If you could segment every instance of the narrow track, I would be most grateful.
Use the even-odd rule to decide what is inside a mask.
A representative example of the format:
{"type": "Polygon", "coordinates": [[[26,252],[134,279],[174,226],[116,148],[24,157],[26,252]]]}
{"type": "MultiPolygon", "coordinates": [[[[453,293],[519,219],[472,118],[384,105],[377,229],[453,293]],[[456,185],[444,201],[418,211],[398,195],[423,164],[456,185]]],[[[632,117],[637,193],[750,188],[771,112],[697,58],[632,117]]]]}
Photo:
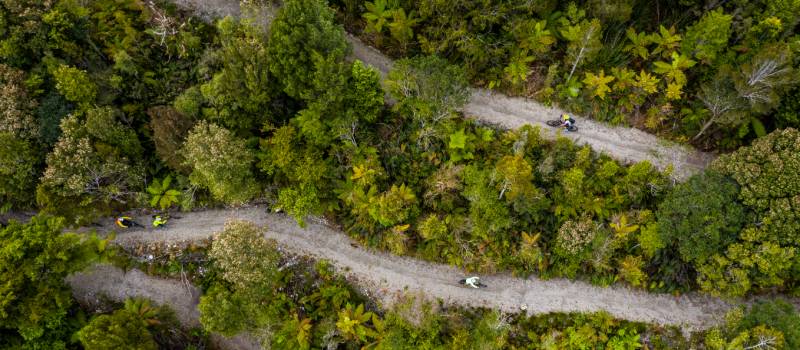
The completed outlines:
{"type": "MultiPolygon", "coordinates": [[[[557,107],[548,107],[534,101],[517,97],[510,97],[483,89],[472,89],[471,99],[463,109],[464,115],[480,122],[508,128],[516,128],[526,125],[540,126],[545,137],[554,138],[560,135],[567,137],[579,144],[585,144],[624,163],[648,161],[662,170],[672,165],[674,179],[683,180],[705,168],[714,157],[712,154],[700,152],[688,146],[681,145],[664,140],[635,128],[612,126],[586,118],[577,116],[579,131],[562,133],[544,123],[548,120],[555,119],[565,112],[557,107]]],[[[182,7],[191,10],[199,17],[208,21],[228,15],[241,17],[242,13],[236,0],[171,0],[182,7]]],[[[352,48],[352,59],[358,59],[374,67],[385,77],[392,67],[392,60],[348,33],[346,37],[352,48]]],[[[258,23],[267,25],[274,16],[275,10],[269,8],[252,14],[258,17],[258,23]]]]}
{"type": "MultiPolygon", "coordinates": [[[[361,248],[344,233],[320,223],[309,223],[306,228],[301,228],[290,218],[281,214],[268,214],[264,207],[255,206],[240,209],[210,210],[181,214],[181,218],[171,220],[168,226],[162,229],[131,229],[118,233],[114,243],[126,247],[131,247],[138,243],[161,242],[176,244],[205,239],[222,230],[225,222],[232,219],[245,220],[267,228],[265,236],[278,242],[286,251],[328,260],[340,271],[377,299],[390,304],[397,294],[416,293],[451,304],[466,306],[494,308],[506,312],[519,312],[522,305],[526,306],[528,315],[555,312],[589,312],[606,311],[616,318],[651,323],[680,326],[687,331],[702,329],[717,323],[732,304],[716,298],[692,294],[675,297],[670,295],[649,293],[620,286],[605,288],[596,287],[585,282],[562,279],[542,280],[534,277],[523,279],[503,274],[482,277],[488,288],[476,290],[459,285],[457,281],[464,277],[464,273],[452,267],[361,248]]],[[[156,294],[155,300],[185,309],[180,313],[190,319],[196,312],[192,305],[175,301],[175,295],[157,297],[158,290],[171,289],[170,293],[184,293],[186,298],[197,299],[195,294],[188,295],[185,287],[161,288],[151,283],[116,282],[120,277],[112,270],[101,270],[101,273],[111,273],[110,282],[100,284],[101,289],[118,288],[114,295],[156,294]],[[147,293],[142,288],[156,289],[147,293]]],[[[113,221],[109,219],[102,224],[101,232],[114,230],[113,221]]],[[[147,276],[135,275],[127,278],[139,281],[147,276]]],[[[76,293],[98,292],[89,288],[76,293]]],[[[140,217],[138,221],[147,223],[148,217],[140,217]]],[[[98,276],[94,280],[107,280],[98,276]]]]}

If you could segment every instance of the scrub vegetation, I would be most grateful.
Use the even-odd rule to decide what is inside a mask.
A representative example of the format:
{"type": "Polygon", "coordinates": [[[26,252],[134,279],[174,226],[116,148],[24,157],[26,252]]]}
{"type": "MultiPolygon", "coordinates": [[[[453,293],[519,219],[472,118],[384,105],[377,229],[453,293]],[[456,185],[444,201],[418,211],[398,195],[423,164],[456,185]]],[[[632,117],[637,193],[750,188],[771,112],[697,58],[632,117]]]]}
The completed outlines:
{"type": "Polygon", "coordinates": [[[0,0],[0,212],[40,211],[31,221],[3,223],[0,239],[0,348],[29,349],[204,348],[204,332],[250,333],[272,348],[542,348],[549,349],[798,348],[797,313],[785,302],[767,302],[731,314],[727,323],[687,341],[667,329],[612,319],[604,314],[519,316],[414,303],[386,310],[356,290],[323,263],[306,262],[285,269],[286,258],[250,224],[232,222],[210,246],[197,281],[205,289],[200,305],[203,331],[180,331],[169,311],[137,299],[96,315],[75,305],[63,277],[109,255],[108,242],[89,235],[60,232],[130,209],[150,206],[165,212],[262,201],[304,223],[310,215],[325,216],[364,245],[483,273],[509,271],[521,276],[581,278],[603,286],[619,283],[653,292],[699,291],[727,297],[771,293],[800,294],[800,136],[797,105],[798,1],[651,4],[634,1],[553,2],[344,1],[284,0],[268,29],[259,21],[226,17],[208,25],[166,2],[129,0],[0,0]],[[627,123],[703,147],[726,151],[706,171],[678,184],[647,162],[624,164],[563,138],[547,141],[535,127],[503,131],[463,119],[457,111],[469,98],[471,83],[529,96],[613,123],[627,123]],[[375,69],[347,58],[346,26],[398,58],[384,82],[375,69]]]}

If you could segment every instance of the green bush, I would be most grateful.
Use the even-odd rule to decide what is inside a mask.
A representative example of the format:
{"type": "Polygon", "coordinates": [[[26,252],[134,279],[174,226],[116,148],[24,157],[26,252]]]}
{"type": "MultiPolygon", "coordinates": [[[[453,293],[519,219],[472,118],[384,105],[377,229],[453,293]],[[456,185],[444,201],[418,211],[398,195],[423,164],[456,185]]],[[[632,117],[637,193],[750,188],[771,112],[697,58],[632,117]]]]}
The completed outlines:
{"type": "Polygon", "coordinates": [[[39,126],[39,139],[46,145],[51,146],[56,143],[61,134],[60,124],[63,119],[73,111],[74,106],[58,93],[51,91],[42,100],[36,112],[39,126]]]}
{"type": "Polygon", "coordinates": [[[739,329],[743,329],[752,328],[760,325],[764,325],[782,332],[786,345],[786,349],[793,349],[800,348],[800,315],[793,305],[782,299],[778,299],[770,301],[763,300],[755,303],[747,312],[741,322],[739,329]]]}
{"type": "Polygon", "coordinates": [[[753,142],[751,146],[743,147],[733,153],[721,156],[711,166],[734,179],[742,189],[738,195],[742,203],[757,213],[757,220],[769,234],[769,238],[776,240],[779,244],[800,247],[800,186],[800,131],[791,128],[775,131],[753,142]]]}
{"type": "Polygon", "coordinates": [[[66,65],[60,65],[52,71],[53,76],[56,81],[56,86],[58,90],[67,100],[81,104],[87,104],[93,101],[97,95],[97,90],[96,86],[86,71],[74,67],[70,67],[66,65]]]}
{"type": "Polygon", "coordinates": [[[315,61],[331,58],[337,62],[341,62],[348,53],[348,49],[343,28],[334,22],[334,14],[325,1],[317,0],[288,0],[281,7],[276,18],[271,24],[269,41],[270,45],[268,51],[270,72],[281,82],[284,92],[293,98],[300,98],[312,89],[315,61]]]}
{"type": "Polygon", "coordinates": [[[676,248],[680,254],[683,261],[687,263],[703,263],[713,254],[722,250],[734,241],[746,221],[746,213],[744,207],[736,200],[740,189],[736,183],[724,176],[713,172],[707,172],[692,177],[685,183],[677,185],[659,206],[656,214],[658,218],[658,229],[662,240],[667,246],[676,248]]]}
{"type": "Polygon", "coordinates": [[[208,189],[216,199],[227,203],[240,204],[254,197],[259,191],[258,185],[253,177],[252,168],[255,158],[253,151],[245,146],[245,142],[226,129],[215,124],[201,121],[191,129],[180,151],[185,160],[184,165],[192,169],[190,179],[193,184],[208,189]]]}
{"type": "Polygon", "coordinates": [[[151,117],[149,125],[152,131],[152,138],[155,145],[155,150],[156,154],[162,162],[172,169],[184,173],[188,173],[192,170],[184,165],[185,159],[180,150],[189,132],[194,124],[192,119],[179,112],[174,108],[167,106],[155,106],[147,110],[147,114],[151,117]]]}
{"type": "Polygon", "coordinates": [[[8,132],[0,132],[0,203],[0,212],[13,208],[24,208],[33,203],[35,188],[40,170],[41,159],[30,142],[20,139],[8,132]]]}
{"type": "Polygon", "coordinates": [[[4,281],[0,298],[0,331],[3,335],[4,344],[18,344],[23,343],[33,348],[50,349],[65,348],[76,324],[71,291],[64,281],[67,276],[86,267],[92,262],[98,259],[108,241],[99,241],[97,237],[63,232],[65,220],[40,214],[32,218],[26,223],[12,222],[0,230],[0,280],[4,281]]]}
{"type": "Polygon", "coordinates": [[[147,329],[147,324],[136,315],[126,310],[119,310],[110,315],[102,315],[95,318],[86,326],[79,331],[78,333],[81,344],[87,349],[94,350],[111,350],[115,349],[136,350],[154,350],[159,349],[151,334],[147,329]]]}

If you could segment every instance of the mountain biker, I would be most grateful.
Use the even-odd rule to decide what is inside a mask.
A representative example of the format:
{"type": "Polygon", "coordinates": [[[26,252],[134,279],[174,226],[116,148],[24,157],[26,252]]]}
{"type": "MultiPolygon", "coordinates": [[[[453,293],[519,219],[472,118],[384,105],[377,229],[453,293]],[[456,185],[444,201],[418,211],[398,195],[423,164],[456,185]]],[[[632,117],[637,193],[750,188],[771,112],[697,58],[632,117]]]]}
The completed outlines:
{"type": "Polygon", "coordinates": [[[563,125],[565,129],[569,129],[572,124],[574,123],[574,119],[573,119],[567,114],[565,113],[561,115],[562,121],[562,127],[563,125]]]}
{"type": "Polygon", "coordinates": [[[480,283],[480,278],[476,276],[474,276],[465,279],[465,284],[477,289],[478,287],[479,289],[478,283],[480,283]]]}
{"type": "Polygon", "coordinates": [[[155,215],[151,216],[153,217],[152,225],[154,228],[158,228],[162,226],[166,225],[168,219],[163,217],[160,215],[155,215]]]}
{"type": "Polygon", "coordinates": [[[115,222],[119,227],[124,228],[130,228],[130,227],[138,225],[138,224],[133,221],[131,217],[125,216],[120,216],[116,218],[115,222]]]}

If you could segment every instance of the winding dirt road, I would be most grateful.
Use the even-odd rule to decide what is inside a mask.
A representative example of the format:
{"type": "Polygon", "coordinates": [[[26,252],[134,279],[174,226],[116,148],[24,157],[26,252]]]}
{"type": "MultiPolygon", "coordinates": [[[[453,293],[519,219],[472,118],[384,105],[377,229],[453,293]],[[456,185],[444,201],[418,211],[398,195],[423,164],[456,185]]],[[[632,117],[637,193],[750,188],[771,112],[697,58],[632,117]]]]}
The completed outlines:
{"type": "MultiPolygon", "coordinates": [[[[186,328],[200,327],[198,306],[200,290],[194,286],[184,284],[179,280],[164,279],[148,275],[136,268],[126,272],[116,267],[108,265],[96,265],[84,271],[69,276],[66,281],[71,286],[73,295],[81,304],[94,308],[104,304],[105,298],[118,302],[124,302],[127,298],[140,297],[149,299],[158,305],[168,305],[174,311],[179,322],[186,328]]],[[[246,335],[239,335],[230,338],[215,334],[211,334],[211,341],[220,348],[231,350],[261,350],[260,345],[255,341],[246,335]]]]}
{"type": "MultiPolygon", "coordinates": [[[[173,219],[167,227],[159,230],[145,229],[133,229],[119,232],[114,243],[128,248],[140,242],[182,243],[208,238],[223,228],[225,222],[232,219],[246,220],[267,228],[266,237],[277,241],[281,247],[292,253],[312,256],[330,261],[338,270],[382,302],[391,304],[397,294],[417,293],[452,304],[499,309],[505,312],[519,312],[522,305],[526,305],[528,315],[555,312],[589,312],[606,311],[616,318],[667,325],[677,325],[687,331],[705,328],[718,322],[731,305],[719,299],[692,294],[676,297],[663,294],[654,294],[618,286],[607,288],[596,287],[584,282],[563,279],[541,280],[534,277],[523,279],[504,275],[486,276],[482,278],[489,288],[477,290],[463,287],[456,282],[465,274],[452,267],[365,249],[356,245],[347,235],[321,223],[309,223],[306,228],[301,228],[290,218],[281,214],[268,214],[264,207],[249,207],[240,209],[212,210],[181,214],[181,219],[173,219]]],[[[184,319],[196,318],[196,290],[190,293],[176,282],[149,283],[145,281],[148,277],[140,273],[128,274],[121,278],[117,270],[105,268],[88,272],[93,277],[85,278],[78,274],[70,280],[75,289],[77,298],[82,300],[82,294],[104,291],[116,296],[143,295],[173,306],[184,319]],[[173,283],[172,288],[160,287],[159,283],[173,283]],[[110,282],[97,282],[93,285],[86,284],[88,280],[110,282]],[[166,290],[171,294],[159,297],[166,290]]],[[[114,230],[113,221],[108,219],[99,232],[114,230]]],[[[137,221],[146,223],[149,217],[141,217],[137,221]]]]}
{"type": "MultiPolygon", "coordinates": [[[[577,116],[579,131],[562,133],[546,125],[546,120],[557,119],[564,111],[556,107],[547,107],[534,101],[517,97],[510,97],[483,89],[472,89],[472,97],[463,110],[464,115],[480,122],[508,128],[516,128],[526,125],[540,126],[546,136],[552,138],[562,135],[571,139],[578,144],[587,144],[597,151],[605,153],[618,160],[626,163],[637,162],[646,160],[663,170],[672,165],[674,169],[673,177],[678,180],[683,180],[706,167],[715,156],[697,151],[688,146],[684,146],[670,142],[634,128],[610,126],[590,119],[577,116]]],[[[192,10],[196,15],[209,21],[215,18],[230,15],[239,17],[242,13],[236,0],[172,0],[180,6],[192,10]]],[[[383,77],[392,68],[392,60],[373,48],[365,44],[353,35],[347,34],[347,38],[352,47],[352,58],[358,59],[378,69],[383,77]]],[[[256,14],[260,23],[268,24],[275,11],[265,10],[256,14]]]]}
{"type": "MultiPolygon", "coordinates": [[[[603,310],[618,318],[636,321],[680,326],[687,331],[705,328],[718,322],[732,304],[715,298],[691,294],[677,297],[634,290],[623,287],[599,288],[583,282],[560,279],[540,280],[536,278],[522,279],[504,275],[489,276],[482,278],[490,287],[479,290],[464,288],[455,282],[465,275],[455,268],[359,248],[343,233],[319,223],[312,223],[301,229],[291,218],[277,214],[267,214],[263,206],[239,209],[213,210],[182,214],[182,219],[173,219],[167,227],[159,230],[135,229],[121,232],[114,243],[127,246],[140,242],[183,242],[208,238],[222,229],[228,219],[243,219],[269,228],[265,236],[275,240],[288,251],[328,260],[339,270],[385,303],[392,303],[395,295],[415,292],[458,305],[495,308],[507,312],[518,312],[524,304],[529,314],[556,312],[594,312],[603,310]]],[[[100,294],[119,301],[132,296],[147,297],[160,304],[170,304],[184,325],[198,326],[197,304],[200,292],[194,287],[183,285],[178,281],[156,278],[135,270],[126,272],[108,265],[100,265],[72,276],[68,280],[77,299],[90,305],[98,302],[100,294]]],[[[705,167],[713,156],[664,142],[654,136],[635,129],[608,126],[580,117],[578,133],[569,133],[565,136],[626,162],[649,160],[661,169],[674,164],[676,178],[683,179],[705,167]]],[[[557,136],[544,123],[563,112],[524,99],[508,97],[475,88],[471,99],[464,109],[464,114],[483,122],[514,128],[529,124],[542,126],[548,136],[557,136]]],[[[198,15],[207,19],[228,15],[241,15],[237,0],[174,0],[175,4],[195,10],[198,15]]],[[[391,60],[349,34],[348,39],[353,47],[353,56],[377,68],[385,75],[391,67],[391,60]]],[[[226,338],[215,336],[215,341],[227,349],[257,349],[259,345],[246,337],[226,338]]],[[[115,229],[110,219],[100,231],[109,231],[115,229]]],[[[262,21],[267,24],[272,14],[262,13],[262,21]]],[[[148,218],[140,218],[139,222],[147,222],[148,218]]]]}

